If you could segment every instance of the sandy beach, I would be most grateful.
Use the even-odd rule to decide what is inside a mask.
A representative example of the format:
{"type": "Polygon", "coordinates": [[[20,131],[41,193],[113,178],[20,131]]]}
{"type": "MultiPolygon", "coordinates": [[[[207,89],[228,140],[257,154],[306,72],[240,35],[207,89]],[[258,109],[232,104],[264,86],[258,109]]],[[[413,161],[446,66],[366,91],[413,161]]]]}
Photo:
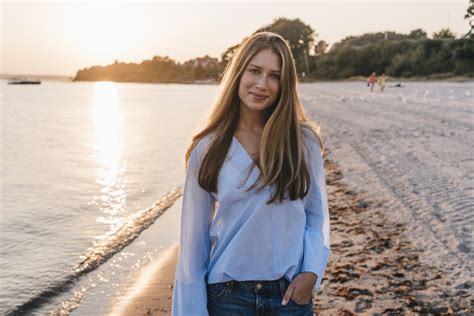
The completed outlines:
{"type": "MultiPolygon", "coordinates": [[[[472,280],[469,269],[471,242],[469,228],[472,209],[472,160],[472,108],[464,97],[464,90],[457,90],[457,85],[418,83],[404,90],[389,89],[385,94],[377,93],[369,94],[357,86],[346,85],[344,93],[330,85],[303,86],[302,99],[308,110],[308,114],[321,124],[326,147],[325,162],[331,220],[331,257],[319,292],[313,299],[315,315],[341,315],[448,314],[465,315],[472,314],[472,280]]],[[[124,302],[121,315],[168,315],[170,310],[177,246],[170,250],[163,261],[155,264],[142,288],[124,302]]]]}
{"type": "MultiPolygon", "coordinates": [[[[340,181],[343,177],[336,163],[325,159],[329,201],[331,212],[331,257],[320,290],[313,300],[315,314],[328,315],[383,314],[405,314],[409,313],[438,314],[469,313],[470,309],[470,296],[468,291],[462,289],[455,292],[445,290],[447,279],[439,269],[419,263],[420,250],[400,235],[406,229],[400,225],[392,225],[383,214],[383,205],[379,202],[370,200],[364,195],[351,190],[340,181]]],[[[171,310],[171,301],[178,244],[167,253],[163,261],[156,263],[148,273],[147,283],[134,287],[143,289],[127,299],[126,303],[116,313],[120,315],[169,315],[171,310]]]]}

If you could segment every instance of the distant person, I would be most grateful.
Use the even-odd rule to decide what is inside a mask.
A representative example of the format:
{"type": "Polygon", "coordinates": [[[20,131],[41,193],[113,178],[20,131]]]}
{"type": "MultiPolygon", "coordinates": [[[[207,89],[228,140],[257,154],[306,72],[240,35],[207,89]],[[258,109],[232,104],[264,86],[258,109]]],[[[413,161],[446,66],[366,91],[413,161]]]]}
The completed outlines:
{"type": "Polygon", "coordinates": [[[195,135],[186,153],[186,175],[182,202],[180,244],[173,295],[172,315],[198,316],[204,315],[312,315],[312,296],[320,286],[330,253],[328,204],[320,138],[313,124],[307,119],[298,95],[296,70],[291,50],[284,38],[274,33],[259,32],[244,40],[225,71],[220,87],[220,92],[206,126],[195,135]]]}
{"type": "Polygon", "coordinates": [[[376,73],[374,72],[368,77],[367,82],[367,86],[370,86],[370,90],[372,93],[375,84],[377,81],[376,73]]]}
{"type": "Polygon", "coordinates": [[[382,74],[378,79],[378,83],[380,87],[380,91],[382,92],[384,91],[386,79],[385,74],[382,74]]]}

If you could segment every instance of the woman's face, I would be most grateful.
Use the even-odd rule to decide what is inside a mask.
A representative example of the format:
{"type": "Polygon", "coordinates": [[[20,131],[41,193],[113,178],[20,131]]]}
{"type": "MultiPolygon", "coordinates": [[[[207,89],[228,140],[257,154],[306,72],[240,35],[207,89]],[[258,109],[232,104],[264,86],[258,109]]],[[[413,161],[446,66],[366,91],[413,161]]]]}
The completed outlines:
{"type": "Polygon", "coordinates": [[[251,59],[240,80],[238,94],[241,102],[241,106],[245,106],[251,110],[258,111],[265,110],[273,104],[278,95],[280,88],[281,62],[279,56],[270,49],[266,49],[259,52],[251,59]]]}

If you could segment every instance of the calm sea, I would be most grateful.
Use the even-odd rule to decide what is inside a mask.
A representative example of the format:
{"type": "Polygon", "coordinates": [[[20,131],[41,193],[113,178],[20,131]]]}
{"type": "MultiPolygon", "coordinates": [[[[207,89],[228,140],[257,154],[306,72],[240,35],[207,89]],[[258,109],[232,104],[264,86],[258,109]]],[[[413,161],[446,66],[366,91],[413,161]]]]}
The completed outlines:
{"type": "Polygon", "coordinates": [[[118,247],[128,247],[83,274],[73,270],[92,252],[111,252],[100,248],[101,241],[109,240],[125,225],[170,191],[183,184],[184,168],[184,153],[192,135],[204,121],[217,92],[218,86],[115,83],[84,83],[44,82],[40,85],[7,85],[6,81],[1,81],[1,175],[0,314],[16,311],[42,314],[54,311],[79,311],[83,314],[98,314],[107,312],[117,295],[126,288],[127,280],[133,278],[133,271],[138,270],[168,247],[178,237],[178,221],[175,216],[164,215],[145,231],[138,227],[134,228],[141,236],[130,245],[130,238],[119,238],[114,241],[118,247]]]}

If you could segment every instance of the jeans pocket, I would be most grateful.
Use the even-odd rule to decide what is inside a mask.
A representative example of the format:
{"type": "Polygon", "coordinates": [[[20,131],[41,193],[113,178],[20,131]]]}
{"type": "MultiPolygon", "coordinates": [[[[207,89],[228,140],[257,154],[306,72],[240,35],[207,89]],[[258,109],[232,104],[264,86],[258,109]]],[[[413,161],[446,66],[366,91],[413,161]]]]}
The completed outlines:
{"type": "Polygon", "coordinates": [[[219,297],[223,295],[226,289],[226,283],[224,282],[224,283],[207,284],[207,291],[208,295],[215,298],[219,297]]]}
{"type": "Polygon", "coordinates": [[[286,277],[282,277],[279,281],[280,283],[280,287],[281,297],[283,297],[286,291],[287,290],[290,283],[290,282],[286,277]]]}
{"type": "Polygon", "coordinates": [[[298,306],[306,306],[312,303],[313,296],[312,295],[308,302],[304,304],[300,304],[291,299],[290,298],[290,302],[298,306]]]}
{"type": "Polygon", "coordinates": [[[295,302],[294,300],[290,299],[290,302],[292,302],[296,305],[301,306],[305,306],[309,304],[311,302],[309,301],[308,303],[304,304],[300,304],[295,302]]]}

